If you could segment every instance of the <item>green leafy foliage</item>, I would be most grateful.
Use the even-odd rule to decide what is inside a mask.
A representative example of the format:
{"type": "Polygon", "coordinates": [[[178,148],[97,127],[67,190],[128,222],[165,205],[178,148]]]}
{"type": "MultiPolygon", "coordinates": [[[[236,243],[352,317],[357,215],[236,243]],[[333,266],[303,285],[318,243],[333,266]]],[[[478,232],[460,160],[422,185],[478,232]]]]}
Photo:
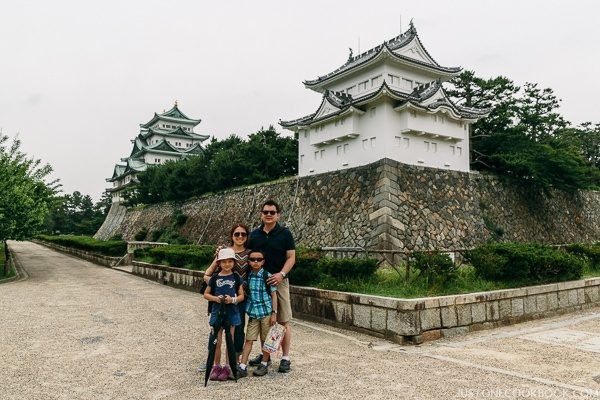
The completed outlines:
{"type": "Polygon", "coordinates": [[[585,264],[585,260],[573,254],[548,246],[536,244],[506,243],[491,243],[485,245],[481,245],[465,254],[466,260],[473,265],[479,275],[485,279],[501,281],[517,281],[525,283],[543,283],[577,279],[581,277],[585,264]]]}
{"type": "Polygon", "coordinates": [[[294,285],[305,286],[312,286],[321,280],[322,276],[321,271],[318,269],[317,264],[322,257],[321,253],[315,250],[302,248],[297,248],[296,257],[296,262],[289,276],[290,283],[294,285]]]}
{"type": "Polygon", "coordinates": [[[600,243],[589,244],[585,244],[578,243],[566,246],[566,251],[570,253],[578,256],[585,259],[589,262],[592,269],[596,269],[600,268],[600,243]]]}
{"type": "MultiPolygon", "coordinates": [[[[234,187],[272,180],[296,174],[297,168],[297,141],[292,137],[283,137],[271,126],[252,134],[245,140],[234,135],[220,141],[213,138],[202,154],[176,162],[168,162],[162,165],[151,166],[144,172],[137,175],[139,183],[125,194],[127,204],[151,204],[169,201],[180,201],[204,194],[234,187]]],[[[186,223],[180,219],[178,224],[186,223]]]]}
{"type": "Polygon", "coordinates": [[[127,243],[121,240],[111,240],[107,241],[97,240],[91,237],[84,236],[62,235],[57,236],[45,235],[37,235],[38,238],[43,241],[49,242],[68,247],[105,255],[119,257],[125,255],[127,250],[127,243]]]}
{"type": "Polygon", "coordinates": [[[509,78],[503,77],[484,79],[476,77],[473,71],[466,71],[451,81],[452,87],[447,91],[456,103],[470,107],[487,108],[491,110],[489,116],[480,120],[471,126],[471,161],[474,168],[493,172],[525,187],[529,190],[547,191],[552,188],[570,192],[580,189],[595,189],[600,187],[600,173],[598,169],[598,161],[600,157],[600,131],[597,125],[586,123],[577,128],[571,128],[568,123],[558,112],[560,101],[550,88],[539,88],[537,84],[527,83],[522,87],[517,86],[509,78]]]}
{"type": "Polygon", "coordinates": [[[143,241],[145,240],[147,235],[148,235],[148,230],[146,227],[142,227],[134,236],[134,239],[137,241],[143,241]]]}
{"type": "Polygon", "coordinates": [[[59,234],[92,235],[100,228],[112,204],[110,195],[104,193],[100,201],[94,204],[92,198],[88,195],[82,195],[78,190],[70,194],[54,197],[50,212],[45,221],[45,231],[54,234],[59,234]]]}
{"type": "Polygon", "coordinates": [[[150,259],[152,263],[161,264],[165,264],[173,267],[182,268],[187,268],[203,270],[207,268],[209,264],[213,261],[215,254],[216,247],[207,245],[203,246],[191,245],[170,245],[160,247],[140,249],[135,251],[133,256],[137,259],[150,259]]]}
{"type": "Polygon", "coordinates": [[[47,182],[45,181],[53,169],[48,165],[42,165],[40,160],[29,158],[20,150],[21,142],[15,138],[10,145],[8,136],[0,134],[0,242],[9,239],[21,240],[30,238],[42,230],[44,221],[50,210],[54,197],[58,191],[59,186],[57,181],[47,182]]]}
{"type": "Polygon", "coordinates": [[[456,268],[454,263],[450,257],[446,254],[435,251],[431,252],[415,252],[413,255],[413,260],[411,264],[412,268],[420,272],[418,273],[426,278],[430,285],[438,284],[442,284],[454,278],[456,274],[456,268]]]}

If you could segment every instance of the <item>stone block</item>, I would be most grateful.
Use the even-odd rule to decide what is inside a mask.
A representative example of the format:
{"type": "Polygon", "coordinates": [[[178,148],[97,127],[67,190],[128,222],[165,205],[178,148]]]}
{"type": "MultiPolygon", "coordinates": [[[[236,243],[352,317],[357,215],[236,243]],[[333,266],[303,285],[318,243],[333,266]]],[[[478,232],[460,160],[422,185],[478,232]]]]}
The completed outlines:
{"type": "Polygon", "coordinates": [[[390,311],[387,314],[387,330],[402,336],[410,336],[417,335],[421,333],[419,317],[419,311],[390,311]]]}
{"type": "Polygon", "coordinates": [[[422,333],[421,337],[424,342],[429,341],[437,340],[441,338],[442,337],[442,333],[440,329],[436,329],[434,330],[426,331],[422,333]]]}
{"type": "Polygon", "coordinates": [[[527,296],[523,299],[524,305],[524,314],[527,315],[535,314],[537,311],[536,296],[531,295],[527,296]]]}
{"type": "Polygon", "coordinates": [[[600,301],[600,287],[596,286],[589,286],[591,287],[586,287],[585,290],[586,302],[591,303],[599,303],[600,301]]]}
{"type": "Polygon", "coordinates": [[[352,321],[352,306],[348,304],[341,302],[333,301],[334,310],[336,321],[342,323],[346,324],[352,321]]]}
{"type": "Polygon", "coordinates": [[[506,319],[511,317],[512,315],[512,307],[511,300],[509,299],[504,299],[499,301],[499,319],[506,319]]]}
{"type": "Polygon", "coordinates": [[[462,327],[458,327],[443,329],[441,331],[442,336],[445,337],[451,337],[463,335],[469,333],[469,327],[464,326],[462,327]]]}
{"type": "Polygon", "coordinates": [[[353,320],[353,325],[359,327],[369,329],[371,328],[371,307],[363,305],[356,304],[352,304],[353,320]]]}
{"type": "Polygon", "coordinates": [[[561,282],[557,284],[559,290],[571,289],[575,289],[580,288],[585,286],[585,281],[581,280],[576,280],[578,281],[573,281],[561,282]]]}
{"type": "Polygon", "coordinates": [[[383,207],[381,208],[380,208],[370,214],[369,215],[369,220],[371,220],[378,219],[380,216],[385,215],[393,215],[393,211],[391,208],[387,207],[383,207]]]}
{"type": "Polygon", "coordinates": [[[548,295],[546,294],[540,294],[536,296],[535,295],[536,300],[537,310],[538,313],[544,313],[548,311],[548,303],[547,298],[548,300],[548,295]]]}
{"type": "Polygon", "coordinates": [[[500,318],[499,309],[499,301],[489,301],[485,303],[486,309],[486,320],[489,321],[494,321],[499,319],[500,318]]]}
{"type": "Polygon", "coordinates": [[[558,290],[558,308],[563,309],[563,308],[567,308],[569,305],[569,296],[568,291],[564,290],[560,290],[559,292],[558,290]]]}
{"type": "Polygon", "coordinates": [[[568,295],[568,305],[571,306],[575,306],[579,304],[578,299],[578,290],[576,289],[572,289],[567,291],[568,295]]]}
{"type": "Polygon", "coordinates": [[[457,326],[457,319],[456,308],[453,306],[449,306],[447,307],[442,307],[440,308],[441,314],[442,326],[446,328],[449,328],[457,326]]]}
{"type": "Polygon", "coordinates": [[[524,303],[523,298],[516,298],[511,300],[511,316],[514,317],[518,317],[523,315],[524,309],[524,303]]]}
{"type": "Polygon", "coordinates": [[[475,303],[471,305],[472,321],[473,323],[477,323],[484,322],[486,319],[486,304],[485,302],[481,302],[479,303],[475,303]]]}
{"type": "Polygon", "coordinates": [[[373,307],[371,311],[371,328],[376,331],[385,332],[387,325],[387,313],[386,309],[379,308],[373,307]]]}
{"type": "Polygon", "coordinates": [[[548,310],[555,310],[559,308],[559,302],[558,297],[559,299],[558,293],[560,292],[552,292],[547,294],[547,298],[548,310]]]}
{"type": "Polygon", "coordinates": [[[442,324],[441,323],[441,313],[439,308],[431,308],[429,309],[425,309],[420,311],[421,329],[425,331],[428,330],[441,328],[442,324]]]}
{"type": "Polygon", "coordinates": [[[462,294],[460,295],[456,295],[455,298],[454,304],[457,305],[473,303],[476,301],[476,296],[473,294],[462,294]]]}
{"type": "Polygon", "coordinates": [[[529,295],[533,295],[547,293],[549,292],[558,290],[558,285],[556,284],[548,284],[544,285],[539,285],[526,288],[527,290],[527,294],[529,295]]]}
{"type": "Polygon", "coordinates": [[[462,326],[470,325],[472,322],[471,305],[469,304],[461,304],[454,307],[456,307],[457,319],[457,325],[462,326]]]}
{"type": "Polygon", "coordinates": [[[577,294],[578,304],[585,304],[585,292],[584,288],[580,288],[578,289],[577,290],[577,294]]]}

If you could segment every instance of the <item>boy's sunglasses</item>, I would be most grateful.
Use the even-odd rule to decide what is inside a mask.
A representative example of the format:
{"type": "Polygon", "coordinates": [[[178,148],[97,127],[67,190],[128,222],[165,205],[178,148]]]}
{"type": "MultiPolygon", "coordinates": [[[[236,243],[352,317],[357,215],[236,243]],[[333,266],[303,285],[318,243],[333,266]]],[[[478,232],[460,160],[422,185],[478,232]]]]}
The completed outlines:
{"type": "Polygon", "coordinates": [[[248,260],[251,262],[260,262],[264,261],[264,258],[249,258],[248,260]]]}
{"type": "Polygon", "coordinates": [[[245,232],[234,232],[233,235],[235,237],[246,237],[247,235],[247,233],[245,232]]]}
{"type": "Polygon", "coordinates": [[[267,210],[263,210],[261,211],[263,215],[271,215],[273,216],[277,214],[277,211],[267,210]]]}

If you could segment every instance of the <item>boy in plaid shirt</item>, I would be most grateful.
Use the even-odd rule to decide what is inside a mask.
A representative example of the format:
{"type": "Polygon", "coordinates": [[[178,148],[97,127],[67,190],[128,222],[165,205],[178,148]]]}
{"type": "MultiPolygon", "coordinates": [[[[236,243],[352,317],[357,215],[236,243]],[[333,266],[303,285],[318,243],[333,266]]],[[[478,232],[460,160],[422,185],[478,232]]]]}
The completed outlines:
{"type": "MultiPolygon", "coordinates": [[[[253,251],[249,253],[248,260],[250,270],[247,275],[248,292],[249,293],[246,305],[246,312],[249,318],[247,326],[246,338],[241,361],[238,368],[238,377],[246,377],[248,373],[246,365],[254,342],[260,333],[261,342],[264,342],[270,327],[276,323],[277,311],[277,305],[276,286],[267,285],[266,280],[272,275],[263,269],[264,261],[264,254],[260,251],[253,251]]],[[[264,376],[268,371],[268,366],[269,354],[263,350],[263,360],[253,372],[253,376],[264,376]]]]}

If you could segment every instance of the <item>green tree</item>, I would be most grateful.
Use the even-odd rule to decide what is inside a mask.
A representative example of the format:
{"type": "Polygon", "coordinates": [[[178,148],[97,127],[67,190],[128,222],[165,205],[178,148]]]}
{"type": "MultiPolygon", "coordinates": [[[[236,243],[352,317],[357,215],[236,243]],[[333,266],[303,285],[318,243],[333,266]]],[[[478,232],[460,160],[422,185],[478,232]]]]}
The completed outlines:
{"type": "Polygon", "coordinates": [[[471,162],[474,168],[488,170],[531,188],[535,188],[546,191],[552,187],[567,191],[597,187],[600,183],[598,167],[589,165],[598,151],[597,143],[589,138],[594,136],[582,133],[591,129],[591,124],[580,130],[568,129],[568,123],[558,112],[559,101],[551,89],[540,89],[536,84],[526,83],[522,89],[517,86],[509,79],[504,77],[485,79],[476,77],[472,71],[466,71],[451,82],[451,86],[448,92],[456,103],[464,106],[491,109],[489,116],[478,121],[471,128],[471,162]]]}
{"type": "Polygon", "coordinates": [[[51,167],[37,159],[30,158],[20,150],[21,142],[17,139],[10,141],[8,136],[0,134],[0,240],[5,243],[8,239],[20,240],[27,239],[38,233],[43,226],[44,220],[49,211],[54,196],[58,189],[58,181],[45,182],[52,171],[51,167]]]}

